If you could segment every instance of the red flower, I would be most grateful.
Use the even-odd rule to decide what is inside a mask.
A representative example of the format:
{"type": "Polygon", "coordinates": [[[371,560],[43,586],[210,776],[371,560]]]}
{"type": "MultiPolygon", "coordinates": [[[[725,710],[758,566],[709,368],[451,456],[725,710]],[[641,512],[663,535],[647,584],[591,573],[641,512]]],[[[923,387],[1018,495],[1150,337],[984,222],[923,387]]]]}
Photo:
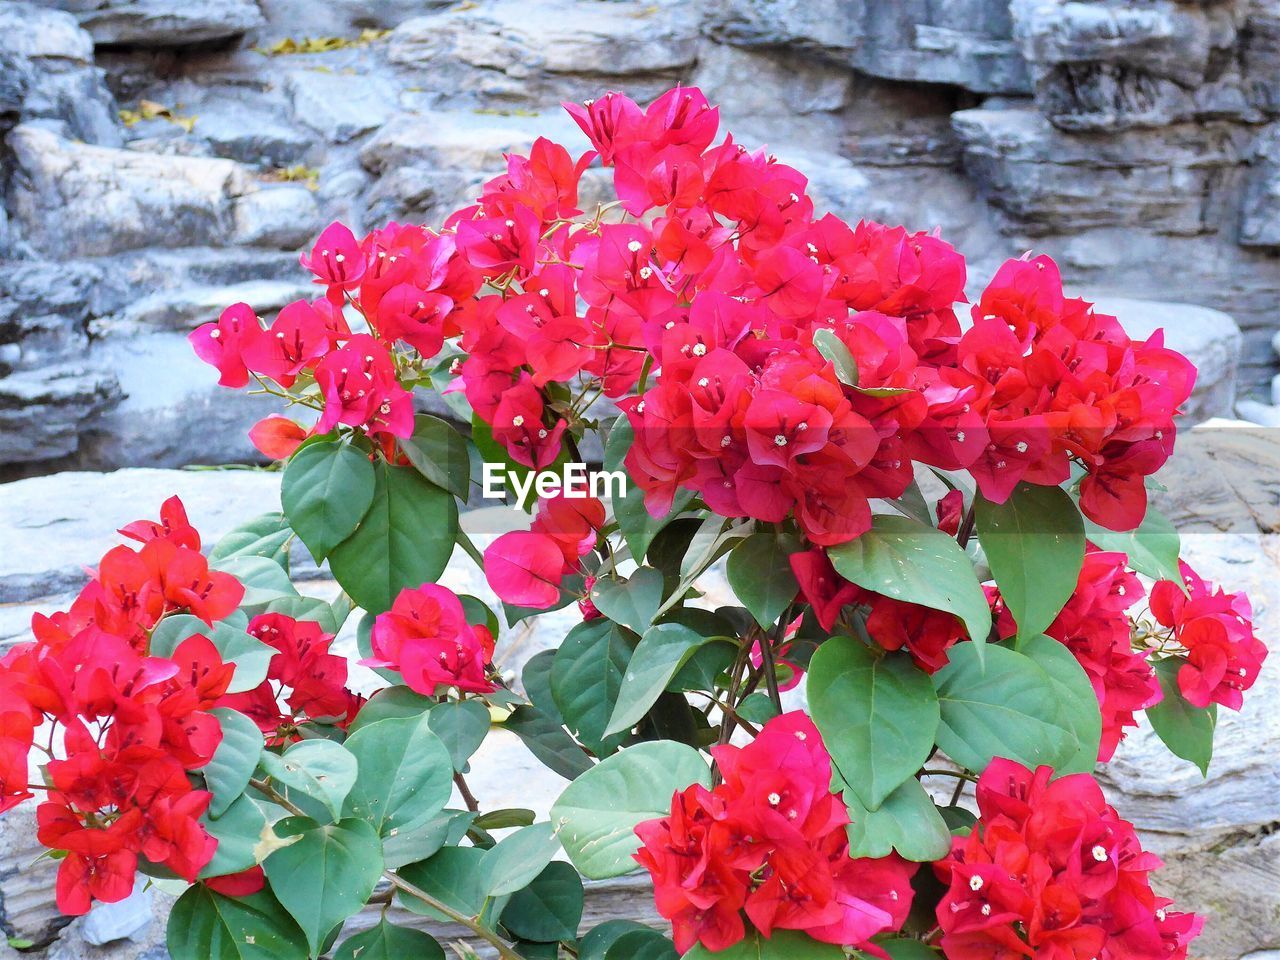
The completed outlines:
{"type": "Polygon", "coordinates": [[[158,539],[168,540],[178,546],[187,547],[193,550],[199,550],[201,545],[199,533],[190,524],[183,504],[176,495],[163,502],[160,511],[160,521],[140,520],[128,524],[117,532],[124,536],[143,543],[158,539]]]}
{"type": "Polygon", "coordinates": [[[249,438],[257,450],[272,460],[284,460],[289,458],[309,435],[305,427],[279,414],[272,414],[257,422],[249,432],[249,438]]]}
{"type": "Polygon", "coordinates": [[[514,531],[499,536],[484,552],[485,577],[489,585],[503,602],[520,606],[547,608],[560,598],[560,587],[564,574],[564,554],[558,541],[548,534],[531,531],[514,531]]]}
{"type": "Polygon", "coordinates": [[[912,898],[910,879],[916,867],[893,856],[878,860],[849,858],[846,830],[849,820],[843,801],[831,793],[831,764],[816,728],[804,713],[794,712],[769,720],[755,741],[745,747],[721,746],[712,749],[725,780],[712,792],[696,784],[674,796],[670,816],[640,824],[635,830],[643,843],[635,858],[653,876],[658,912],[672,922],[676,949],[686,953],[696,942],[713,951],[725,950],[745,937],[744,913],[766,938],[776,929],[802,930],[816,940],[874,950],[870,937],[898,929],[905,922],[912,898]]]}
{"type": "Polygon", "coordinates": [[[1149,887],[1149,874],[1161,861],[1142,850],[1132,825],[1118,817],[1091,776],[1081,774],[1052,779],[1052,769],[1043,766],[1033,773],[1012,761],[996,758],[980,777],[977,790],[980,819],[967,836],[955,838],[951,855],[934,866],[948,890],[936,909],[946,957],[979,960],[1012,957],[1074,958],[1101,956],[1153,960],[1186,958],[1187,943],[1198,934],[1202,921],[1190,915],[1170,913],[1149,887]]]}
{"type": "Polygon", "coordinates": [[[317,282],[345,289],[357,286],[365,274],[366,261],[360,246],[349,228],[336,222],[329,225],[320,235],[309,254],[303,254],[300,259],[301,264],[316,276],[317,282]]]}
{"type": "Polygon", "coordinates": [[[419,588],[401,590],[390,610],[376,617],[371,635],[374,657],[361,662],[368,666],[385,667],[399,671],[410,688],[429,697],[446,687],[454,687],[463,692],[487,693],[495,688],[484,672],[494,650],[493,639],[485,627],[468,625],[460,600],[449,589],[433,584],[425,584],[419,588]]]}
{"type": "Polygon", "coordinates": [[[403,438],[411,437],[413,430],[413,408],[411,395],[398,383],[393,359],[385,346],[370,335],[353,336],[343,347],[328,353],[316,368],[315,379],[324,399],[324,410],[314,429],[315,433],[327,433],[339,424],[362,428],[371,434],[384,433],[403,438]]]}
{"type": "Polygon", "coordinates": [[[1187,650],[1187,661],[1179,670],[1177,679],[1180,691],[1189,702],[1201,708],[1215,702],[1237,711],[1242,707],[1243,693],[1255,683],[1268,650],[1253,630],[1251,602],[1244,593],[1229,594],[1201,578],[1185,561],[1180,561],[1180,571],[1189,596],[1174,581],[1159,581],[1152,589],[1150,603],[1152,613],[1158,622],[1172,631],[1173,639],[1187,650]]]}

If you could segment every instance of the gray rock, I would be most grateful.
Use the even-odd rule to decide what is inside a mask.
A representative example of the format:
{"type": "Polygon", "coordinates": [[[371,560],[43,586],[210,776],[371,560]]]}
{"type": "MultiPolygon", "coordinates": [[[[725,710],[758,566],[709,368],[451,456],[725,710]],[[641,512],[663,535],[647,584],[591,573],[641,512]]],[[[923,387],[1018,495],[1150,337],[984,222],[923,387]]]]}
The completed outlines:
{"type": "Polygon", "coordinates": [[[867,74],[888,79],[948,84],[983,93],[1029,93],[1031,87],[1025,64],[1013,41],[1009,10],[1002,4],[971,0],[940,4],[919,0],[891,3],[874,0],[824,0],[818,3],[799,3],[792,0],[711,0],[705,15],[705,27],[713,37],[729,44],[756,47],[795,46],[810,49],[837,62],[848,64],[867,74]]]}
{"type": "Polygon", "coordinates": [[[1214,230],[1214,205],[1205,198],[1218,198],[1224,171],[1236,167],[1246,147],[1248,134],[1240,127],[1186,124],[1155,130],[1130,130],[1107,135],[1091,134],[1068,135],[1056,129],[1038,111],[1021,109],[976,109],[956,111],[951,121],[963,145],[965,171],[975,179],[991,204],[1011,217],[1018,231],[1028,236],[1074,232],[1101,227],[1130,227],[1161,234],[1190,236],[1214,230]]]}
{"type": "Polygon", "coordinates": [[[23,237],[45,255],[57,257],[102,255],[149,245],[223,244],[233,239],[235,229],[234,201],[252,189],[245,169],[230,160],[158,156],[143,152],[91,146],[63,139],[47,130],[24,124],[12,132],[7,140],[15,156],[16,168],[9,206],[23,237]]]}
{"type": "Polygon", "coordinates": [[[342,73],[331,73],[306,69],[289,72],[285,82],[294,119],[315,129],[329,141],[344,143],[379,127],[390,118],[396,107],[396,93],[391,85],[373,77],[342,73]]]}
{"type": "Polygon", "coordinates": [[[64,127],[71,135],[88,142],[114,146],[121,142],[114,101],[105,84],[102,71],[93,65],[93,41],[70,14],[33,3],[0,1],[0,33],[6,37],[5,50],[0,55],[0,132],[17,120],[45,120],[64,127]],[[7,124],[2,118],[7,114],[13,118],[7,124]]]}
{"type": "Polygon", "coordinates": [[[68,472],[0,485],[0,517],[0,537],[0,603],[27,602],[46,595],[75,593],[87,582],[83,568],[122,540],[115,531],[124,524],[144,516],[157,516],[160,504],[171,495],[180,495],[205,543],[210,545],[234,527],[263,513],[279,510],[279,474],[255,470],[184,471],[147,468],[103,473],[68,472]]]}
{"type": "Polygon", "coordinates": [[[10,468],[16,465],[60,460],[80,452],[83,433],[99,422],[103,414],[119,402],[121,395],[117,380],[112,374],[94,370],[81,365],[62,364],[15,372],[0,379],[0,463],[10,468]]]}
{"type": "Polygon", "coordinates": [[[202,285],[157,292],[131,303],[119,313],[95,318],[89,326],[94,337],[117,336],[130,336],[158,329],[188,331],[202,323],[216,318],[227,306],[241,302],[249,304],[261,316],[268,316],[286,304],[295,300],[314,297],[320,290],[300,277],[296,282],[277,280],[254,280],[228,285],[202,285]]]}
{"type": "Polygon", "coordinates": [[[194,133],[208,142],[215,154],[247,164],[273,168],[285,167],[305,163],[318,152],[314,135],[286,121],[280,113],[228,90],[213,103],[203,104],[196,108],[197,118],[194,133]]]}
{"type": "Polygon", "coordinates": [[[89,362],[116,375],[123,396],[118,404],[98,418],[83,438],[78,463],[97,469],[114,469],[142,464],[171,467],[190,465],[256,462],[262,459],[248,439],[248,430],[265,415],[281,410],[280,400],[265,396],[250,396],[246,390],[232,390],[216,385],[217,371],[196,358],[184,334],[175,332],[105,339],[94,343],[89,353],[89,362]]]}
{"type": "Polygon", "coordinates": [[[74,12],[97,44],[124,44],[144,46],[183,46],[239,36],[263,23],[261,13],[255,0],[98,0],[59,0],[64,7],[74,12]]]}
{"type": "Polygon", "coordinates": [[[592,0],[548,0],[534,17],[521,0],[498,0],[482,5],[458,7],[405,22],[395,30],[388,45],[388,59],[403,70],[409,82],[435,92],[439,102],[453,104],[459,94],[495,101],[529,101],[550,106],[560,99],[581,99],[624,84],[628,94],[638,99],[648,99],[680,80],[697,58],[698,21],[690,5],[669,0],[647,3],[642,0],[623,0],[604,6],[592,0]]]}
{"type": "Polygon", "coordinates": [[[1117,317],[1131,337],[1144,340],[1160,328],[1164,331],[1166,345],[1184,354],[1197,368],[1197,379],[1192,396],[1183,408],[1185,420],[1192,424],[1214,417],[1230,416],[1235,406],[1236,379],[1242,343],[1241,332],[1232,317],[1220,311],[1194,305],[1102,296],[1096,302],[1097,310],[1117,317]]]}
{"type": "Polygon", "coordinates": [[[312,190],[301,184],[283,184],[246,193],[234,206],[234,232],[230,242],[248,246],[262,246],[291,250],[299,248],[323,229],[325,222],[312,190]]]}
{"type": "Polygon", "coordinates": [[[1280,124],[1271,124],[1260,133],[1251,150],[1250,167],[1242,200],[1239,240],[1242,246],[1270,248],[1280,247],[1280,124]]]}
{"type": "Polygon", "coordinates": [[[1016,0],[1011,4],[1016,37],[1034,73],[1038,106],[1054,124],[1065,129],[1120,129],[1136,126],[1157,126],[1202,116],[1257,118],[1257,112],[1249,103],[1234,55],[1247,4],[1246,0],[1192,4],[1161,0],[1155,2],[1056,0],[1016,0]]]}

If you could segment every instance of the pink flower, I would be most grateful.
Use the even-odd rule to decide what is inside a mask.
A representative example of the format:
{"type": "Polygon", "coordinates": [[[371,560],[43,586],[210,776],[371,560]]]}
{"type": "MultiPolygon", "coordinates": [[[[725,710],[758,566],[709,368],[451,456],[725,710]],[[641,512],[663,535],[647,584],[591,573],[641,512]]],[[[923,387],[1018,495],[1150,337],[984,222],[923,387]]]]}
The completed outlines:
{"type": "Polygon", "coordinates": [[[250,306],[244,303],[236,303],[224,310],[217,321],[203,324],[191,333],[188,338],[197,356],[218,369],[220,374],[219,384],[226,387],[242,387],[248,384],[249,377],[244,358],[244,351],[260,341],[264,334],[256,315],[250,306]]]}
{"type": "Polygon", "coordinates": [[[358,286],[366,270],[366,261],[360,245],[349,228],[335,221],[321,233],[310,253],[302,255],[300,259],[301,264],[315,275],[318,282],[348,289],[358,286]]]}
{"type": "Polygon", "coordinates": [[[370,637],[374,656],[361,662],[368,666],[388,668],[399,671],[410,688],[424,695],[435,696],[443,687],[454,687],[463,692],[488,693],[495,688],[484,672],[494,650],[493,639],[486,628],[468,624],[460,599],[447,588],[433,584],[425,584],[417,588],[401,590],[390,610],[375,618],[370,637]]]}
{"type": "Polygon", "coordinates": [[[560,598],[560,587],[564,574],[564,555],[558,541],[548,534],[529,531],[514,531],[499,536],[484,552],[484,565],[487,582],[501,600],[508,604],[538,608],[548,608],[560,598]]]}

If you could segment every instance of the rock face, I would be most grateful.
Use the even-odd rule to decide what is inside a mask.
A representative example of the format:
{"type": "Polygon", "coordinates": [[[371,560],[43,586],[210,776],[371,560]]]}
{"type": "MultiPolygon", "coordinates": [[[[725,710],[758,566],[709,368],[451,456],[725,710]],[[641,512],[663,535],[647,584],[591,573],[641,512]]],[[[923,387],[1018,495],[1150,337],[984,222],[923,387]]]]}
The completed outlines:
{"type": "Polygon", "coordinates": [[[237,37],[262,24],[263,18],[255,0],[195,0],[185,3],[174,3],[169,0],[62,0],[60,5],[76,14],[80,23],[98,44],[123,44],[145,46],[180,46],[237,37]]]}

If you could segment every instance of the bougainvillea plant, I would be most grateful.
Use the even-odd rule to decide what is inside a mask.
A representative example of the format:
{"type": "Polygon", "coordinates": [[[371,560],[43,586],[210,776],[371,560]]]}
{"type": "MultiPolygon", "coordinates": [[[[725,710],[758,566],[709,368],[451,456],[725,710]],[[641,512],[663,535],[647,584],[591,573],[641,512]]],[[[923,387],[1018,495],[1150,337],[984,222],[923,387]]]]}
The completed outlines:
{"type": "Polygon", "coordinates": [[[463,926],[481,951],[504,958],[835,960],[852,957],[1181,959],[1204,922],[1155,894],[1149,879],[1158,865],[1091,778],[1142,714],[1175,755],[1208,768],[1217,708],[1238,709],[1265,656],[1246,598],[1208,584],[1180,559],[1177,533],[1147,502],[1148,480],[1169,457],[1196,371],[1158,335],[1135,342],[1113,318],[1066,294],[1048,257],[1008,261],[966,311],[964,258],[937,236],[817,214],[800,171],[718,135],[718,111],[694,88],[676,88],[645,109],[619,93],[567,108],[592,145],[582,156],[542,138],[438,229],[393,223],[362,238],[334,223],[302,259],[319,289],[266,322],[237,303],[190,337],[225,386],[278,396],[286,406],[253,428],[257,448],[284,462],[280,509],[234,531],[206,553],[179,500],[125,529],[68,611],[34,618],[32,639],[0,660],[0,810],[34,799],[41,840],[58,859],[57,902],[70,915],[126,897],[144,877],[183,886],[167,936],[173,958],[444,957],[436,939],[387,917],[388,904],[463,926]],[[546,820],[525,809],[494,809],[466,783],[470,759],[494,726],[510,732],[567,784],[546,820]],[[582,931],[584,881],[647,870],[669,933],[619,919],[582,931]],[[492,465],[518,488],[539,493],[523,526],[477,548],[458,521],[492,465]],[[561,607],[581,621],[513,678],[493,666],[495,646],[517,622],[561,607]],[[298,594],[288,572],[295,536],[343,589],[333,603],[298,594]],[[628,482],[606,499],[541,479],[568,476],[590,451],[628,482]],[[362,662],[387,682],[369,700],[355,694],[333,640],[351,615],[362,662]],[[437,584],[457,548],[458,562],[480,564],[497,604],[437,584]],[[701,588],[722,560],[734,602],[717,606],[701,588]],[[440,394],[466,430],[414,407],[429,390],[440,394]],[[370,904],[383,906],[353,935],[343,927],[370,904]]]}

